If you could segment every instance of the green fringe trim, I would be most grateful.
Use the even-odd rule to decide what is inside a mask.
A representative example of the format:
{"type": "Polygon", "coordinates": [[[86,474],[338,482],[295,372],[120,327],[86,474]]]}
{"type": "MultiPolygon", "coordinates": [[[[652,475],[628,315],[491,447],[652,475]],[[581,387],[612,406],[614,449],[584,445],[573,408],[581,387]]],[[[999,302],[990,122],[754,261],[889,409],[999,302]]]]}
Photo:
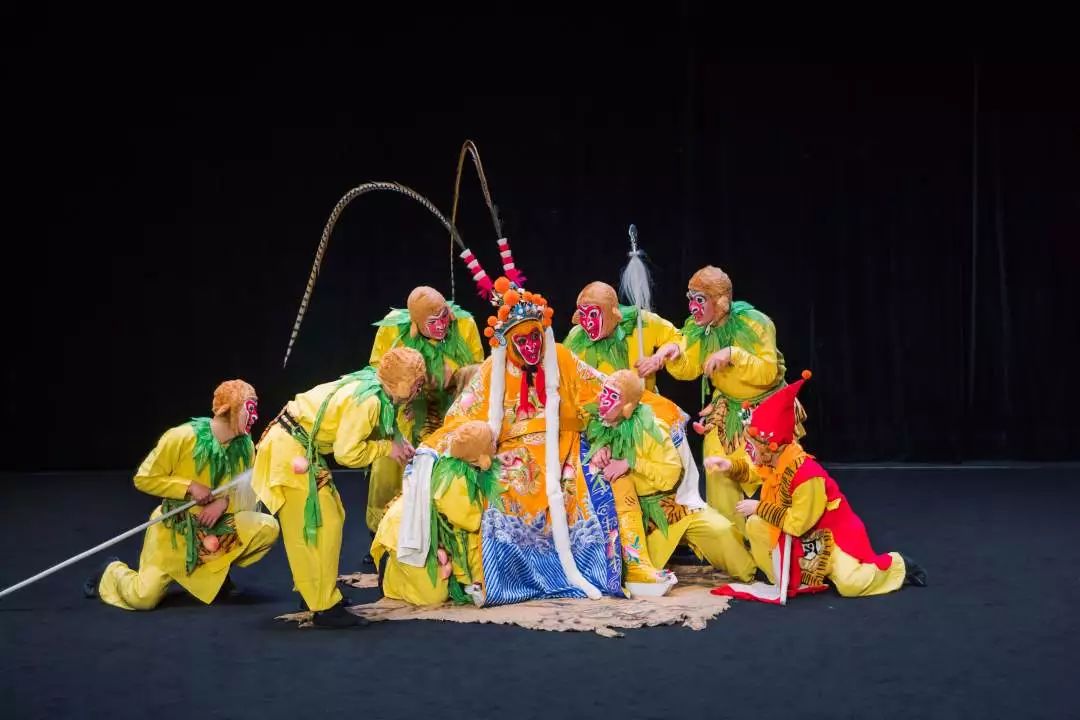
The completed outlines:
{"type": "Polygon", "coordinates": [[[393,346],[401,345],[420,352],[424,359],[427,372],[434,380],[437,387],[441,389],[445,383],[445,360],[449,359],[459,366],[467,365],[476,361],[458,328],[457,319],[472,318],[470,314],[451,301],[447,301],[455,320],[449,326],[447,334],[442,341],[434,341],[420,334],[411,336],[411,320],[407,309],[394,309],[384,318],[373,325],[380,327],[397,327],[399,336],[395,339],[393,346]]]}
{"type": "Polygon", "coordinates": [[[581,326],[574,326],[568,334],[563,344],[591,367],[598,367],[601,361],[605,361],[617,369],[629,369],[627,338],[632,335],[636,327],[638,308],[632,305],[620,305],[619,309],[622,314],[622,319],[613,333],[597,341],[592,341],[581,326]]]}
{"type": "MultiPolygon", "coordinates": [[[[739,347],[751,353],[760,341],[757,330],[747,321],[751,319],[763,324],[767,318],[746,301],[736,301],[732,305],[728,318],[718,326],[699,326],[691,316],[687,318],[681,331],[686,339],[686,346],[688,353],[695,344],[699,347],[699,361],[702,365],[711,354],[725,347],[739,347]]],[[[702,372],[701,401],[704,405],[710,385],[707,375],[702,372]]]]}
{"type": "Polygon", "coordinates": [[[441,497],[449,487],[455,477],[461,476],[465,479],[470,502],[479,507],[483,508],[481,497],[486,504],[502,512],[504,511],[501,496],[506,490],[499,480],[499,462],[495,460],[486,472],[460,459],[446,456],[438,460],[432,472],[432,499],[441,497]]]}
{"type": "Polygon", "coordinates": [[[305,522],[304,529],[305,543],[316,546],[318,529],[322,524],[321,508],[317,496],[318,491],[317,474],[320,469],[328,469],[326,462],[317,449],[315,439],[318,435],[325,413],[330,401],[343,386],[355,381],[359,383],[352,396],[358,404],[373,396],[378,397],[380,404],[378,432],[385,438],[394,438],[397,409],[378,381],[375,367],[369,365],[359,371],[342,376],[335,387],[327,396],[318,409],[310,433],[305,433],[301,427],[294,432],[294,438],[305,446],[308,465],[308,493],[305,505],[305,522]]]}
{"type": "MultiPolygon", "coordinates": [[[[178,547],[177,536],[182,536],[185,541],[185,562],[186,574],[190,575],[198,565],[198,546],[197,533],[199,526],[195,514],[189,511],[178,514],[162,521],[164,527],[173,531],[171,538],[174,550],[178,547]]],[[[235,532],[235,527],[232,521],[232,513],[223,513],[215,525],[203,530],[206,535],[224,536],[235,532]]],[[[164,499],[161,505],[161,510],[163,514],[170,512],[190,501],[184,500],[164,499]]]]}
{"type": "Polygon", "coordinates": [[[195,442],[193,457],[197,473],[201,473],[209,464],[211,488],[217,488],[225,479],[233,476],[251,467],[254,455],[254,445],[250,436],[245,434],[234,438],[224,446],[214,437],[211,426],[211,419],[206,417],[191,419],[189,423],[195,434],[195,442]]]}
{"type": "Polygon", "coordinates": [[[667,538],[669,526],[668,520],[661,503],[662,499],[675,493],[656,493],[645,496],[639,496],[639,502],[642,514],[643,521],[646,531],[651,521],[667,538]]]}
{"type": "Polygon", "coordinates": [[[632,466],[636,463],[636,452],[638,440],[648,434],[658,442],[663,443],[665,438],[657,424],[652,410],[648,405],[639,404],[630,417],[612,426],[605,425],[600,419],[597,404],[593,403],[583,408],[591,416],[585,431],[590,444],[590,450],[584,462],[588,462],[601,447],[611,448],[612,457],[624,459],[632,466]]]}

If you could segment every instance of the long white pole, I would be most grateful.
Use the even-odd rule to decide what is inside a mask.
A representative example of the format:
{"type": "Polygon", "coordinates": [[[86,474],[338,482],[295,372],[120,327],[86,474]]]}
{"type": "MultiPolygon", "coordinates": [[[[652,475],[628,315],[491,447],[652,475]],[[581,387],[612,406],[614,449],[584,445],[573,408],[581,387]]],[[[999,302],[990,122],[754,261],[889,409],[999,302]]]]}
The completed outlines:
{"type": "MultiPolygon", "coordinates": [[[[0,597],[3,597],[46,577],[62,569],[93,555],[98,552],[118,543],[146,529],[155,524],[189,509],[195,505],[195,501],[191,501],[179,507],[131,529],[96,546],[47,569],[0,592],[0,597]]],[[[213,491],[213,495],[217,496],[232,489],[242,482],[248,482],[253,471],[247,470],[213,491]]]]}

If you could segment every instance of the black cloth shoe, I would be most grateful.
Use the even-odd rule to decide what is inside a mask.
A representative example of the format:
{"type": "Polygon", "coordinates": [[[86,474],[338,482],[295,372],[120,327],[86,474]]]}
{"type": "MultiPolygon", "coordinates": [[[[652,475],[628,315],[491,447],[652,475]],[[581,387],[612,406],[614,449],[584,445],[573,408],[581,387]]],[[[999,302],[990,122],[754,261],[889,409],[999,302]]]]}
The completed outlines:
{"type": "Polygon", "coordinates": [[[340,603],[327,610],[313,613],[313,624],[317,627],[336,629],[363,626],[369,624],[366,619],[353,614],[348,611],[344,603],[340,603]]]}
{"type": "Polygon", "coordinates": [[[84,580],[83,587],[83,593],[85,598],[94,598],[98,597],[98,588],[102,576],[107,567],[112,563],[119,561],[118,557],[113,556],[108,558],[99,566],[94,575],[84,580]]]}
{"type": "Polygon", "coordinates": [[[231,576],[227,575],[223,584],[215,598],[215,602],[226,601],[237,598],[242,595],[242,590],[232,581],[231,576]]]}
{"type": "Polygon", "coordinates": [[[902,554],[900,555],[905,564],[906,574],[904,584],[920,587],[927,587],[927,572],[912,559],[902,554]]]}

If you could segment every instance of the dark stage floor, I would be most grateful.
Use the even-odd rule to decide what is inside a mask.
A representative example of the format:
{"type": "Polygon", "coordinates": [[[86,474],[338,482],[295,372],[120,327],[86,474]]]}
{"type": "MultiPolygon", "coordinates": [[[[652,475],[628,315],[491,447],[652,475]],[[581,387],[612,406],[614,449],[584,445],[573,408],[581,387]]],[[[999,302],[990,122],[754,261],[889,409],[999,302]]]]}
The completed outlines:
{"type": "MultiPolygon", "coordinates": [[[[672,627],[632,630],[623,639],[426,622],[382,623],[353,631],[303,631],[272,618],[296,606],[281,545],[257,567],[236,571],[236,580],[253,597],[245,602],[208,607],[177,593],[154,613],[123,612],[80,597],[81,580],[101,559],[88,560],[0,601],[0,705],[3,717],[215,718],[328,717],[386,718],[535,717],[711,718],[715,717],[930,718],[1079,717],[1080,705],[1075,685],[1080,658],[1080,623],[1075,605],[1080,587],[1080,571],[1072,551],[1076,519],[1072,491],[1080,487],[1080,471],[1074,465],[1012,469],[848,469],[835,472],[849,499],[867,523],[877,550],[902,550],[927,567],[932,585],[878,598],[845,600],[831,593],[798,599],[786,608],[738,602],[701,632],[672,627]]],[[[7,586],[144,520],[154,504],[119,473],[4,477],[2,586],[7,586]]],[[[357,570],[367,546],[362,475],[337,476],[349,514],[341,569],[357,570]]],[[[136,560],[140,540],[130,539],[113,552],[128,561],[136,560]]],[[[357,600],[375,599],[377,591],[348,591],[357,600]]]]}

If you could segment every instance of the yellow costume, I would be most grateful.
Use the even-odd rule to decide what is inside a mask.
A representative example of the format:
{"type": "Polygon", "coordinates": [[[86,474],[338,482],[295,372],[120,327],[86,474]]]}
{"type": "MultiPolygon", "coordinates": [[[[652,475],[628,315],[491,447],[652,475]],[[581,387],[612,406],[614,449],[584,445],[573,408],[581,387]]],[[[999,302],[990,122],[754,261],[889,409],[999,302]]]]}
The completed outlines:
{"type": "Polygon", "coordinates": [[[294,584],[309,609],[318,612],[338,605],[342,600],[337,584],[341,539],[345,511],[322,456],[331,454],[340,465],[358,469],[390,455],[398,404],[409,400],[423,382],[424,368],[420,354],[402,347],[389,351],[377,371],[371,366],[331,383],[325,383],[295,397],[269,427],[257,447],[252,487],[269,510],[278,516],[294,584]]]}
{"type": "MultiPolygon", "coordinates": [[[[717,306],[716,316],[709,325],[702,326],[691,316],[683,326],[680,354],[665,364],[668,372],[678,380],[693,380],[703,376],[705,364],[710,355],[726,348],[730,350],[730,361],[703,379],[703,396],[708,384],[712,389],[710,403],[707,409],[707,425],[694,425],[697,429],[705,431],[704,456],[726,456],[737,466],[738,460],[747,458],[740,411],[744,403],[756,404],[783,385],[783,356],[777,349],[775,327],[768,317],[745,302],[731,302],[731,283],[719,268],[707,267],[698,272],[689,283],[691,294],[698,294],[717,306]]],[[[758,480],[746,473],[737,477],[728,472],[709,472],[706,476],[706,498],[709,504],[742,529],[745,520],[734,511],[735,503],[756,490],[758,480]]]]}
{"type": "MultiPolygon", "coordinates": [[[[622,369],[633,369],[640,358],[639,346],[643,346],[647,358],[665,346],[680,347],[681,336],[677,328],[667,320],[649,311],[641,311],[633,305],[622,306],[618,304],[616,291],[604,282],[592,282],[579,293],[573,320],[574,324],[563,344],[582,360],[607,375],[622,369]],[[637,318],[641,312],[642,326],[639,334],[637,318]]],[[[655,373],[645,378],[646,390],[655,391],[656,383],[655,373]]]]}
{"type": "MultiPolygon", "coordinates": [[[[474,318],[432,288],[422,286],[415,289],[408,298],[406,311],[393,310],[379,323],[369,362],[376,367],[387,350],[399,346],[410,347],[422,352],[427,370],[427,379],[423,394],[415,406],[402,411],[401,426],[408,429],[408,439],[415,445],[423,441],[431,431],[440,426],[452,399],[451,385],[454,374],[463,366],[481,362],[484,357],[483,345],[474,318]],[[429,318],[437,317],[446,308],[450,324],[444,338],[439,340],[426,336],[424,327],[429,318]]],[[[375,532],[389,502],[400,493],[403,468],[400,463],[388,458],[381,458],[372,463],[367,496],[366,523],[371,532],[375,532]]]]}
{"type": "MultiPolygon", "coordinates": [[[[621,390],[620,401],[632,403],[623,407],[624,418],[612,426],[599,426],[596,419],[590,422],[588,433],[591,443],[611,447],[613,456],[629,460],[630,472],[611,483],[618,511],[620,533],[625,557],[629,547],[631,556],[639,546],[638,538],[645,535],[647,552],[642,557],[661,568],[667,563],[679,543],[685,539],[699,557],[703,557],[713,566],[739,578],[749,578],[753,573],[753,561],[744,546],[742,536],[732,523],[707,506],[691,508],[678,502],[675,491],[684,473],[683,464],[672,438],[670,425],[659,417],[654,416],[650,404],[637,405],[641,393],[632,386],[641,382],[631,371],[619,371],[604,384],[621,390]]],[[[656,582],[641,576],[633,556],[627,559],[627,582],[656,582]]]]}
{"type": "MultiPolygon", "coordinates": [[[[207,529],[194,521],[203,508],[197,505],[185,512],[149,527],[146,532],[137,571],[118,561],[111,562],[104,569],[94,589],[96,595],[105,603],[127,610],[150,610],[158,605],[173,581],[204,603],[210,604],[222,589],[232,565],[246,567],[263,558],[279,536],[279,527],[274,518],[244,506],[242,491],[234,489],[227,494],[228,506],[215,525],[207,529]]],[[[234,437],[223,445],[214,437],[210,418],[200,418],[168,430],[140,466],[133,482],[140,491],[165,499],[164,503],[153,511],[151,519],[159,517],[164,509],[184,503],[193,482],[210,489],[229,482],[233,476],[251,466],[252,446],[247,432],[253,419],[243,428],[235,419],[241,404],[254,402],[254,390],[240,380],[221,384],[215,394],[215,415],[233,416],[234,437]],[[219,404],[219,397],[225,394],[226,402],[219,404]]]]}
{"type": "MultiPolygon", "coordinates": [[[[419,605],[439,604],[449,599],[449,578],[437,576],[433,581],[427,567],[415,567],[399,562],[396,557],[397,539],[401,520],[402,500],[399,496],[390,504],[373,541],[371,551],[377,567],[381,567],[381,585],[384,596],[419,605]],[[384,555],[387,562],[382,566],[384,555]]],[[[465,535],[467,563],[452,559],[453,575],[463,587],[483,580],[480,549],[480,529],[483,507],[470,501],[465,477],[457,474],[446,491],[433,497],[435,509],[456,530],[465,535]]]]}

